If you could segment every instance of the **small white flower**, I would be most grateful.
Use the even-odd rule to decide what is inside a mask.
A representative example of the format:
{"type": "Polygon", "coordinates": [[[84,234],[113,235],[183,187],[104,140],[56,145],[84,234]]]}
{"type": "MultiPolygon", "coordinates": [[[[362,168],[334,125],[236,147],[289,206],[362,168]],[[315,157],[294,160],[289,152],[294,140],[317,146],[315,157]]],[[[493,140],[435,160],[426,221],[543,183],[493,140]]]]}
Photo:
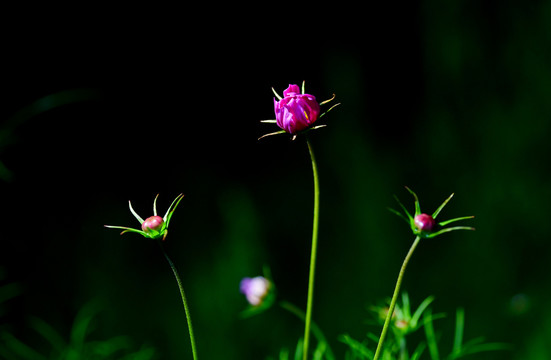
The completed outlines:
{"type": "Polygon", "coordinates": [[[265,278],[261,276],[252,278],[245,278],[241,280],[240,286],[240,290],[246,297],[248,302],[253,306],[260,306],[268,294],[271,287],[270,281],[265,278]]]}

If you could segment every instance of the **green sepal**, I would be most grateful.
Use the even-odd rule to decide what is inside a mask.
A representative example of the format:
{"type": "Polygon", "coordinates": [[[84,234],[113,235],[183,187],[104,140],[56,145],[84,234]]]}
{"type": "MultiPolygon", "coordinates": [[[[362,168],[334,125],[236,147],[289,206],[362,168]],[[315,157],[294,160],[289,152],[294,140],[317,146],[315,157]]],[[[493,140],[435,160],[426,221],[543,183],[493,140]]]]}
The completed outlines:
{"type": "MultiPolygon", "coordinates": [[[[334,93],[331,98],[327,100],[323,101],[319,103],[320,106],[330,102],[335,99],[336,95],[334,93]]],[[[333,107],[335,106],[340,104],[337,104],[333,106],[333,107]]]]}
{"type": "Polygon", "coordinates": [[[270,133],[263,135],[256,140],[261,140],[263,138],[270,136],[282,134],[288,133],[284,130],[280,130],[280,131],[270,133]]]}
{"type": "Polygon", "coordinates": [[[164,223],[165,221],[165,225],[164,229],[166,229],[169,225],[170,220],[176,208],[185,195],[183,194],[179,194],[174,200],[172,203],[169,207],[164,217],[163,218],[164,223]]]}
{"type": "Polygon", "coordinates": [[[128,232],[132,232],[141,234],[142,236],[150,238],[150,236],[146,233],[144,231],[127,227],[117,226],[104,225],[104,227],[109,228],[121,229],[125,230],[121,232],[120,235],[121,235],[128,232]]]}
{"type": "Polygon", "coordinates": [[[132,207],[131,202],[130,200],[129,202],[129,207],[131,212],[134,216],[140,223],[141,224],[143,224],[144,220],[136,213],[132,207]]]}
{"type": "Polygon", "coordinates": [[[454,193],[452,193],[436,210],[432,215],[433,219],[436,219],[437,216],[440,212],[451,199],[454,195],[454,193]]]}
{"type": "Polygon", "coordinates": [[[406,208],[400,201],[396,195],[394,195],[394,198],[400,206],[404,211],[408,219],[407,220],[408,223],[411,223],[413,220],[413,218],[409,212],[406,208]]]}
{"type": "Polygon", "coordinates": [[[157,199],[159,195],[160,194],[157,194],[154,200],[153,207],[153,212],[154,216],[157,216],[157,210],[156,205],[157,199]]]}
{"type": "Polygon", "coordinates": [[[406,223],[410,224],[410,220],[403,215],[403,214],[396,210],[392,208],[388,207],[387,208],[387,209],[407,222],[406,223]]]}
{"type": "Polygon", "coordinates": [[[281,101],[282,99],[282,97],[277,93],[273,87],[272,86],[272,90],[277,99],[281,101]]]}
{"type": "Polygon", "coordinates": [[[273,282],[270,281],[270,288],[268,293],[264,299],[263,299],[261,304],[254,306],[249,304],[246,309],[240,312],[240,318],[248,318],[257,315],[266,311],[272,307],[275,302],[276,296],[276,291],[273,282]]]}
{"type": "MultiPolygon", "coordinates": [[[[322,117],[330,111],[336,107],[340,105],[341,105],[341,103],[337,103],[332,106],[327,110],[321,114],[319,115],[318,119],[322,117]]],[[[328,101],[330,101],[329,99],[328,101]]]]}
{"type": "Polygon", "coordinates": [[[438,225],[443,226],[444,226],[450,223],[458,221],[467,219],[471,219],[475,217],[473,216],[464,216],[466,217],[461,217],[452,219],[438,223],[438,225]]]}
{"type": "Polygon", "coordinates": [[[424,237],[427,238],[432,238],[447,232],[458,230],[474,230],[476,229],[472,227],[460,226],[456,226],[458,227],[454,227],[442,229],[436,232],[430,233],[425,235],[424,237]]]}
{"type": "MultiPolygon", "coordinates": [[[[413,192],[410,188],[406,186],[407,191],[411,193],[413,195],[415,202],[415,216],[419,215],[421,214],[420,205],[418,198],[415,192],[413,192]]],[[[434,219],[434,216],[433,217],[434,219]]]]}

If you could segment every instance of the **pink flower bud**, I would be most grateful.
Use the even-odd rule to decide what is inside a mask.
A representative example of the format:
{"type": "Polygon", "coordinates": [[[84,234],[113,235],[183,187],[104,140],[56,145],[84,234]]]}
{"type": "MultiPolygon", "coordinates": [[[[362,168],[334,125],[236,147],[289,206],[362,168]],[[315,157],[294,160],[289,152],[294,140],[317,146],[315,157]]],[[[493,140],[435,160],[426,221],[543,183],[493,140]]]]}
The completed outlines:
{"type": "Polygon", "coordinates": [[[307,94],[301,94],[300,89],[298,85],[290,85],[283,93],[284,97],[278,102],[274,97],[274,107],[277,125],[288,133],[293,134],[304,130],[314,123],[318,118],[320,114],[320,107],[314,96],[307,94]]]}
{"type": "Polygon", "coordinates": [[[162,229],[164,224],[163,218],[159,216],[152,216],[148,218],[143,222],[141,227],[143,231],[149,234],[153,234],[158,233],[163,230],[162,229]]]}
{"type": "Polygon", "coordinates": [[[436,224],[436,223],[433,217],[427,214],[423,213],[414,217],[414,222],[417,229],[421,232],[431,232],[436,224]]]}

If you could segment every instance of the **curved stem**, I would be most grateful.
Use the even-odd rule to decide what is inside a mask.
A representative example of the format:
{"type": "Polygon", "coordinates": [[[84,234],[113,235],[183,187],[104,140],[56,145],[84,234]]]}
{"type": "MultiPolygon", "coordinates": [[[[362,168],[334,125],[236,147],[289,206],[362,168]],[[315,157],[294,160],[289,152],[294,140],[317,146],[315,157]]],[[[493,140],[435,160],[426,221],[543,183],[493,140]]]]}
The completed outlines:
{"type": "Polygon", "coordinates": [[[402,265],[397,281],[394,292],[387,315],[385,321],[377,347],[373,360],[378,360],[381,355],[384,341],[389,327],[390,321],[394,312],[395,307],[398,296],[405,271],[408,263],[411,257],[421,238],[417,236],[414,241],[402,265]]]}
{"type": "Polygon", "coordinates": [[[193,356],[193,359],[196,360],[198,359],[197,354],[195,338],[192,325],[189,308],[187,302],[182,282],[179,275],[177,270],[174,264],[169,257],[160,242],[158,242],[162,252],[169,264],[172,270],[178,284],[184,308],[188,326],[189,334],[193,356]]]}
{"type": "Polygon", "coordinates": [[[303,356],[303,360],[306,360],[308,356],[309,338],[311,325],[314,289],[315,268],[316,262],[318,232],[319,216],[319,181],[316,161],[312,147],[307,136],[306,139],[312,163],[313,176],[314,182],[314,207],[313,220],[312,243],[308,290],[307,307],[306,311],[304,339],[303,356]]]}

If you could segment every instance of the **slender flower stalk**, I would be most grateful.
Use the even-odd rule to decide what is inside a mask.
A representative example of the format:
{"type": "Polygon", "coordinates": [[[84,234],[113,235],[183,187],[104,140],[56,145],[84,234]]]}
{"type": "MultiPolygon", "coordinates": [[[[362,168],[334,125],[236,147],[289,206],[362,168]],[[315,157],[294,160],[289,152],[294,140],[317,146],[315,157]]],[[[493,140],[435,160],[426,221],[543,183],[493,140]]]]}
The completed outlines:
{"type": "Polygon", "coordinates": [[[389,308],[373,360],[378,360],[382,354],[383,346],[387,333],[391,319],[393,315],[405,271],[412,255],[422,238],[432,238],[447,232],[458,230],[474,230],[474,228],[465,226],[443,227],[450,223],[473,218],[473,216],[468,216],[456,218],[449,220],[440,222],[436,222],[436,218],[449,201],[450,201],[454,194],[451,194],[437,209],[432,215],[422,213],[417,195],[410,189],[406,186],[406,190],[414,197],[415,211],[414,215],[411,215],[402,203],[395,197],[396,200],[404,212],[403,214],[393,209],[389,209],[408,223],[413,233],[416,237],[402,265],[396,284],[389,308]]]}
{"type": "MultiPolygon", "coordinates": [[[[314,335],[319,343],[323,343],[327,344],[326,353],[326,357],[330,359],[335,359],[333,352],[328,343],[321,329],[317,326],[315,322],[311,322],[311,330],[314,335]]],[[[300,319],[300,320],[305,321],[306,317],[305,313],[300,308],[293,304],[289,302],[285,301],[280,301],[279,306],[283,309],[291,313],[300,319]]]]}
{"type": "Polygon", "coordinates": [[[196,344],[189,309],[182,282],[175,266],[164,249],[162,243],[166,240],[169,224],[176,208],[185,195],[181,194],[176,197],[163,217],[158,216],[156,203],[158,195],[154,198],[153,211],[154,215],[144,220],[139,216],[133,208],[129,200],[129,208],[131,212],[141,225],[141,230],[122,226],[103,225],[108,228],[122,229],[121,235],[130,232],[137,233],[146,238],[152,239],[157,241],[164,256],[168,262],[172,270],[177,281],[185,311],[192,350],[194,360],[197,360],[197,355],[196,344]]]}
{"type": "Polygon", "coordinates": [[[312,146],[307,136],[306,139],[312,163],[313,176],[314,182],[314,206],[313,219],[312,242],[308,290],[307,306],[305,322],[304,344],[303,351],[303,360],[306,360],[308,356],[309,338],[312,319],[312,313],[314,293],[314,285],[318,236],[319,214],[319,182],[317,165],[312,146]]]}
{"type": "Polygon", "coordinates": [[[381,355],[383,346],[390,323],[396,304],[397,299],[399,294],[402,282],[405,272],[407,266],[412,255],[420,241],[421,237],[417,236],[414,241],[403,263],[400,271],[398,277],[394,292],[385,321],[379,340],[378,344],[373,360],[377,360],[381,355]]]}
{"type": "Polygon", "coordinates": [[[179,289],[184,308],[188,326],[189,334],[191,345],[193,357],[194,360],[198,360],[197,354],[196,343],[192,324],[189,307],[187,301],[184,290],[183,285],[178,272],[175,266],[164,249],[160,241],[158,243],[164,256],[169,264],[178,284],[179,289]]]}
{"type": "Polygon", "coordinates": [[[317,246],[318,234],[319,212],[319,184],[317,166],[313,150],[307,135],[309,131],[324,127],[325,125],[316,125],[317,121],[327,113],[340,104],[335,104],[322,114],[320,106],[326,104],[334,99],[335,95],[330,99],[318,103],[315,97],[305,92],[305,82],[303,82],[301,88],[295,84],[290,84],[288,88],[284,91],[282,97],[272,88],[275,96],[274,100],[274,110],[276,119],[261,121],[264,123],[276,123],[282,130],[263,135],[259,139],[272,135],[283,134],[291,134],[293,140],[300,134],[304,134],[306,139],[312,163],[314,183],[314,206],[312,240],[312,246],[310,264],[308,290],[305,324],[303,355],[303,360],[307,359],[308,355],[309,339],[312,320],[312,314],[317,246]]]}

